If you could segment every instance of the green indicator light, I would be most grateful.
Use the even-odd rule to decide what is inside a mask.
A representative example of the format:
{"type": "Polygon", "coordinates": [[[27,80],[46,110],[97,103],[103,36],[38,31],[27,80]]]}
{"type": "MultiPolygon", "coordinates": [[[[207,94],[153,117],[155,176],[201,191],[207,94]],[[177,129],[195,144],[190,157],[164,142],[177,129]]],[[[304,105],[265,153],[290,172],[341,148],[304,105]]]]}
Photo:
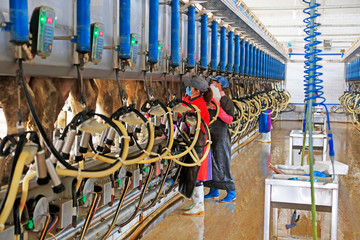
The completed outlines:
{"type": "Polygon", "coordinates": [[[135,38],[133,36],[131,39],[131,45],[134,46],[136,41],[135,42],[135,38]]]}
{"type": "Polygon", "coordinates": [[[144,172],[147,172],[148,170],[146,166],[144,169],[144,172]]]}
{"type": "Polygon", "coordinates": [[[34,226],[33,219],[31,218],[32,219],[28,220],[27,224],[27,228],[31,230],[32,230],[34,226]]]}
{"type": "Polygon", "coordinates": [[[84,204],[86,201],[86,196],[84,195],[83,194],[80,198],[80,199],[84,204]]]}
{"type": "Polygon", "coordinates": [[[45,23],[46,20],[45,17],[41,17],[40,20],[41,23],[45,23]]]}
{"type": "Polygon", "coordinates": [[[96,36],[98,36],[99,32],[98,34],[98,31],[95,31],[94,34],[96,36]]]}
{"type": "Polygon", "coordinates": [[[118,179],[117,181],[118,185],[121,185],[121,181],[122,183],[121,179],[118,179]]]}
{"type": "Polygon", "coordinates": [[[161,44],[158,44],[158,51],[161,51],[161,44]]]}

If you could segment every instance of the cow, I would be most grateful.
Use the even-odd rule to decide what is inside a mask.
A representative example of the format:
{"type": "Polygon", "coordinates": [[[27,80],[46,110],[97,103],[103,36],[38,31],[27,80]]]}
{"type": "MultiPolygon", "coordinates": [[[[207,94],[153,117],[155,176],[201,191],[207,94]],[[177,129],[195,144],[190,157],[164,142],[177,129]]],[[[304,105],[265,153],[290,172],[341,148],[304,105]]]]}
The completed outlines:
{"type": "MultiPolygon", "coordinates": [[[[67,99],[69,100],[74,115],[82,111],[84,107],[80,102],[81,92],[81,87],[77,79],[69,78],[31,77],[27,79],[28,87],[34,106],[47,137],[51,138],[54,130],[54,125],[67,99]]],[[[84,92],[86,103],[86,108],[95,110],[97,106],[100,113],[109,116],[122,106],[116,80],[112,79],[84,79],[84,92]]],[[[0,78],[0,88],[2,93],[0,95],[0,104],[3,108],[5,115],[7,127],[7,134],[13,134],[17,132],[18,89],[16,77],[4,76],[0,78]]],[[[140,80],[122,80],[121,84],[127,95],[127,100],[128,104],[134,104],[138,110],[147,99],[144,81],[140,80]]],[[[37,130],[29,112],[23,91],[20,86],[20,105],[22,120],[26,128],[30,130],[37,130]]],[[[149,86],[155,98],[159,99],[166,104],[166,92],[163,81],[149,81],[149,86]]],[[[179,84],[169,84],[168,92],[170,96],[174,93],[178,92],[179,84]]],[[[3,171],[0,168],[0,175],[4,178],[6,174],[1,174],[3,172],[5,173],[10,166],[9,161],[3,164],[3,171]]]]}

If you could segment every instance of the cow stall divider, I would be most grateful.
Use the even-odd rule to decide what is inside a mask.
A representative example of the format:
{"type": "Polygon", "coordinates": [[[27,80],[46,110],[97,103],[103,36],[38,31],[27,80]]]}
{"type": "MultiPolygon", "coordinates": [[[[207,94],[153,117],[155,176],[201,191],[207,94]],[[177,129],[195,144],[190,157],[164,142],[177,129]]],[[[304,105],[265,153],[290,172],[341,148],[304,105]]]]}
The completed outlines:
{"type": "MultiPolygon", "coordinates": [[[[134,50],[139,39],[132,33],[131,0],[119,0],[119,34],[112,46],[105,46],[105,25],[99,22],[91,23],[91,0],[76,0],[74,35],[54,37],[56,16],[53,8],[42,6],[35,10],[30,22],[31,48],[29,42],[28,18],[19,12],[28,11],[26,0],[10,1],[11,13],[11,40],[15,46],[15,57],[18,63],[17,77],[19,90],[23,89],[30,110],[41,137],[37,133],[25,131],[19,114],[19,134],[7,136],[1,143],[0,160],[14,153],[12,172],[0,207],[0,236],[14,221],[14,235],[20,239],[26,230],[29,234],[29,239],[44,238],[49,234],[59,237],[84,239],[95,235],[104,239],[129,226],[136,219],[140,219],[158,206],[160,201],[174,197],[181,167],[199,166],[206,159],[212,142],[209,127],[203,122],[198,108],[182,100],[182,85],[178,99],[174,92],[170,98],[166,77],[172,73],[171,85],[179,75],[180,80],[197,76],[209,77],[221,74],[230,78],[231,94],[235,107],[234,121],[229,125],[234,144],[256,129],[259,114],[271,108],[270,114],[276,118],[279,112],[285,109],[290,100],[290,95],[278,87],[283,76],[265,75],[265,56],[260,67],[260,52],[248,74],[243,69],[246,57],[245,40],[236,31],[214,16],[211,11],[198,9],[196,2],[190,1],[187,5],[178,0],[162,3],[157,0],[144,1],[150,15],[144,15],[142,20],[148,31],[148,49],[145,35],[141,36],[141,50],[138,54],[141,58],[147,101],[138,109],[128,103],[120,78],[126,80],[126,74],[137,69],[134,50]],[[83,108],[65,127],[54,143],[49,139],[35,110],[25,78],[23,61],[33,60],[36,55],[45,58],[50,56],[54,47],[53,40],[69,40],[74,49],[71,66],[76,68],[77,80],[81,90],[80,98],[83,108]],[[84,77],[93,65],[103,64],[103,50],[111,50],[115,60],[113,67],[122,106],[108,117],[86,108],[84,77]],[[160,43],[158,36],[159,28],[159,3],[171,9],[171,26],[170,44],[160,43]],[[154,98],[156,89],[151,89],[154,72],[158,72],[159,65],[164,77],[168,104],[154,98]],[[199,158],[194,148],[202,127],[206,132],[205,154],[199,158]],[[44,191],[36,196],[29,191],[34,177],[37,181],[37,188],[44,191]],[[183,35],[181,17],[187,18],[188,28],[187,39],[183,35]],[[112,215],[108,225],[100,227],[102,214],[112,215]],[[208,62],[208,42],[209,26],[211,26],[211,63],[208,62]],[[187,59],[181,56],[183,38],[187,40],[187,59]],[[220,25],[220,62],[219,66],[217,43],[218,25],[220,25]],[[183,157],[188,154],[193,158],[193,163],[183,163],[183,157]],[[21,176],[24,166],[34,162],[23,178],[21,176]],[[170,50],[170,57],[163,53],[163,47],[170,50]],[[50,194],[60,199],[45,200],[50,194]],[[50,179],[52,184],[51,194],[48,184],[50,179]],[[42,147],[42,140],[50,153],[42,147]],[[21,194],[17,193],[20,185],[22,189],[21,194]],[[11,220],[11,208],[15,216],[11,220]],[[187,9],[186,17],[183,11],[187,9]]],[[[216,121],[220,110],[218,104],[213,101],[216,113],[209,123],[216,121]]]]}

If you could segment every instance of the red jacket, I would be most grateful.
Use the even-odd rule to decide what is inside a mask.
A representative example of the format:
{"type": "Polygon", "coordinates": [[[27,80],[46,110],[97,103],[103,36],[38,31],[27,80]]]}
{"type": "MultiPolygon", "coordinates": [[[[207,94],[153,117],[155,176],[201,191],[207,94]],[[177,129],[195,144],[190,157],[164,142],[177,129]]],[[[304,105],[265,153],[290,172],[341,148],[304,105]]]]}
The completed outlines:
{"type": "MultiPolygon", "coordinates": [[[[207,126],[208,126],[210,121],[210,117],[206,103],[203,98],[202,96],[197,97],[193,99],[189,98],[189,96],[188,96],[183,100],[193,105],[197,106],[201,112],[201,118],[203,119],[207,126]]],[[[208,179],[207,171],[208,169],[208,161],[209,161],[206,156],[206,159],[201,163],[197,179],[197,181],[204,181],[208,179]]],[[[203,126],[201,124],[201,128],[204,133],[205,133],[205,130],[203,126]]],[[[205,136],[205,144],[207,140],[205,136]]],[[[205,154],[206,149],[205,147],[204,152],[205,154]]]]}

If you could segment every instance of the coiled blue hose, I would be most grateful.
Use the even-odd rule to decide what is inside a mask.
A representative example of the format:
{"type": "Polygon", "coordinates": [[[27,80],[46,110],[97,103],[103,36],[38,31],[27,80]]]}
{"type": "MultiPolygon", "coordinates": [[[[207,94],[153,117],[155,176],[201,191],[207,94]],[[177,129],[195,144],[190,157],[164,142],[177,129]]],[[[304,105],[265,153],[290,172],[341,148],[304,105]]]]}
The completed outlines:
{"type": "MultiPolygon", "coordinates": [[[[303,39],[307,42],[305,45],[305,72],[304,78],[305,101],[314,100],[313,106],[324,106],[327,116],[328,129],[331,131],[329,113],[326,105],[325,104],[326,98],[324,97],[323,86],[320,85],[324,81],[318,78],[324,74],[318,71],[322,66],[316,63],[323,59],[317,55],[323,51],[315,47],[323,42],[316,40],[317,37],[322,34],[318,32],[318,28],[321,24],[315,22],[315,19],[320,16],[316,9],[321,4],[315,3],[311,6],[309,1],[304,0],[302,1],[310,5],[302,11],[310,16],[303,20],[307,27],[303,30],[308,36],[303,39]],[[313,14],[309,13],[313,9],[315,9],[313,14]],[[315,102],[316,99],[321,101],[315,102]],[[310,81],[310,79],[314,79],[314,81],[310,81]]],[[[333,151],[333,146],[328,146],[331,148],[330,151],[333,151]]],[[[331,142],[332,140],[332,133],[331,135],[331,142]]]]}
{"type": "Polygon", "coordinates": [[[313,157],[312,135],[311,116],[306,116],[306,114],[312,114],[312,106],[324,106],[327,115],[329,146],[329,153],[334,171],[334,155],[335,155],[333,143],[333,137],[330,126],[330,122],[328,110],[325,104],[326,98],[322,95],[325,93],[321,90],[324,88],[320,85],[323,81],[319,77],[323,75],[319,70],[323,67],[317,64],[317,62],[323,59],[317,56],[322,50],[317,49],[317,45],[321,44],[321,41],[317,41],[317,37],[322,34],[318,30],[320,24],[316,22],[316,18],[321,15],[317,12],[317,7],[321,5],[315,2],[316,0],[304,0],[302,1],[310,6],[306,8],[302,11],[309,16],[302,21],[306,24],[304,31],[307,35],[304,39],[306,43],[305,46],[305,75],[304,84],[306,108],[305,107],[305,118],[307,122],[304,127],[305,132],[304,135],[304,144],[305,146],[306,130],[309,129],[309,145],[310,167],[311,193],[311,200],[312,204],[311,208],[312,214],[312,219],[313,239],[317,240],[316,212],[315,195],[314,180],[313,157]],[[318,102],[314,101],[317,99],[321,101],[318,102]]]}

